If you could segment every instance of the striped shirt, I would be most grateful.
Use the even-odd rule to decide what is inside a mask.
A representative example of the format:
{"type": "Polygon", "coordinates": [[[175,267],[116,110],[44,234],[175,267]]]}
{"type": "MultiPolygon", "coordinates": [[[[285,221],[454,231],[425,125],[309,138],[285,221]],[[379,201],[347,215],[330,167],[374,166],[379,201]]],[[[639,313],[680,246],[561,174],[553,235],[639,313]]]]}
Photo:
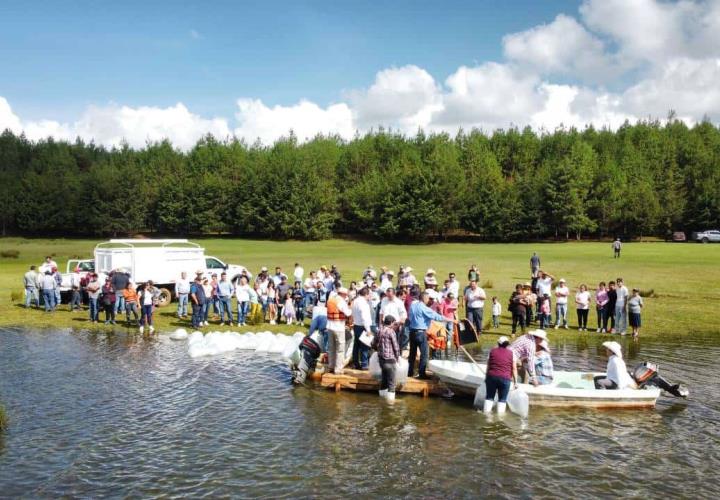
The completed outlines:
{"type": "Polygon", "coordinates": [[[530,334],[525,334],[517,339],[511,344],[510,348],[515,355],[515,358],[523,362],[530,376],[535,377],[535,355],[536,351],[535,344],[535,337],[530,334]]]}

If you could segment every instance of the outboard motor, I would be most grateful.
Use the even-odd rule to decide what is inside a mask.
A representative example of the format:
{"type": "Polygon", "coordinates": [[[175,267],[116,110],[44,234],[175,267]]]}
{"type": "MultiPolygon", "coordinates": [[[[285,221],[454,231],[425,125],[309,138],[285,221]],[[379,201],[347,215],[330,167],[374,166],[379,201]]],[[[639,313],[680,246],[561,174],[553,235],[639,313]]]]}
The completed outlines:
{"type": "Polygon", "coordinates": [[[689,394],[688,389],[680,386],[679,384],[671,384],[658,374],[658,366],[651,362],[645,362],[636,366],[633,371],[632,376],[639,388],[646,386],[655,386],[671,394],[676,397],[687,398],[689,394]]]}
{"type": "Polygon", "coordinates": [[[292,367],[293,382],[297,384],[303,384],[306,380],[307,376],[315,369],[317,362],[322,350],[318,341],[317,334],[317,332],[311,336],[304,337],[299,346],[300,356],[300,360],[297,365],[292,367]]]}

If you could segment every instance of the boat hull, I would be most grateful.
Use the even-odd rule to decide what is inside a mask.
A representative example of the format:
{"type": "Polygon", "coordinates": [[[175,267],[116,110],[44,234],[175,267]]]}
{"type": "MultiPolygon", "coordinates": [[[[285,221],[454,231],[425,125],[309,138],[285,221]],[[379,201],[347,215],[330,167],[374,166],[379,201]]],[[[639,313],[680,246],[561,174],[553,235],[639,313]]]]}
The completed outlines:
{"type": "MultiPolygon", "coordinates": [[[[598,390],[594,388],[593,377],[603,373],[581,372],[561,372],[555,372],[555,381],[548,385],[534,386],[530,384],[519,384],[519,388],[528,395],[530,405],[534,407],[544,407],[567,408],[573,407],[600,408],[653,408],[661,392],[658,388],[611,390],[598,390]]],[[[484,382],[485,365],[477,365],[462,362],[432,360],[429,368],[448,386],[457,394],[465,396],[474,397],[476,389],[484,382]]]]}

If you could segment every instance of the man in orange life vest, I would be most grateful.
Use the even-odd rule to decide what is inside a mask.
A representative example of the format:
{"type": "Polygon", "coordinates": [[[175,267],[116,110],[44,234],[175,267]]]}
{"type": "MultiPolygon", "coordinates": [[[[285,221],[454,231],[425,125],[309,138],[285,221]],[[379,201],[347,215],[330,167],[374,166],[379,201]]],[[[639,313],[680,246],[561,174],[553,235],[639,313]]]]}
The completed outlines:
{"type": "Polygon", "coordinates": [[[328,369],[342,375],[345,361],[345,327],[347,318],[353,313],[347,302],[348,290],[343,287],[339,287],[335,295],[331,296],[327,303],[327,328],[329,332],[328,365],[328,369]]]}

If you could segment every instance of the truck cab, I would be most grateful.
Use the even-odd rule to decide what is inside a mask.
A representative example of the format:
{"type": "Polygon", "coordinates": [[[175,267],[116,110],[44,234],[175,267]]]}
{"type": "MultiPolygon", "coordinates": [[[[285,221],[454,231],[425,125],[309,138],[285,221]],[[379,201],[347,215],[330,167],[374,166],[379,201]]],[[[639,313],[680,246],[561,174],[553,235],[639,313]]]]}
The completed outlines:
{"type": "Polygon", "coordinates": [[[243,266],[227,264],[218,258],[213,256],[205,256],[206,268],[206,275],[208,278],[214,273],[220,276],[221,272],[226,272],[229,280],[232,281],[236,281],[244,271],[247,274],[248,278],[252,278],[252,274],[243,266]]]}

